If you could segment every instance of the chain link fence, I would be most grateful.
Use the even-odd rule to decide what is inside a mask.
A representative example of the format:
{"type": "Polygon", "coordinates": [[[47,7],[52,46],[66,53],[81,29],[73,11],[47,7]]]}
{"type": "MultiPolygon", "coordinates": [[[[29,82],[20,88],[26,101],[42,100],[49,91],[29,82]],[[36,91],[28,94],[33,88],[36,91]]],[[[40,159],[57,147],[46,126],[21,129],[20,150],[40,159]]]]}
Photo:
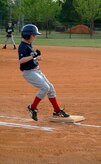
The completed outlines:
{"type": "MultiPolygon", "coordinates": [[[[67,26],[61,25],[54,25],[52,21],[47,23],[45,22],[37,22],[35,23],[28,20],[29,21],[15,21],[14,19],[13,23],[14,29],[14,34],[16,38],[21,38],[20,34],[21,28],[24,25],[30,23],[36,24],[38,26],[39,30],[42,34],[40,37],[41,38],[59,39],[63,39],[70,38],[70,39],[75,38],[80,38],[89,39],[87,38],[101,39],[101,24],[93,24],[93,26],[92,26],[89,24],[82,24],[70,23],[68,22],[67,26]],[[93,27],[93,29],[89,28],[92,27],[93,27]]],[[[5,33],[6,33],[5,30],[6,26],[8,22],[7,20],[4,20],[0,21],[0,36],[1,36],[0,38],[4,37],[5,33]]]]}

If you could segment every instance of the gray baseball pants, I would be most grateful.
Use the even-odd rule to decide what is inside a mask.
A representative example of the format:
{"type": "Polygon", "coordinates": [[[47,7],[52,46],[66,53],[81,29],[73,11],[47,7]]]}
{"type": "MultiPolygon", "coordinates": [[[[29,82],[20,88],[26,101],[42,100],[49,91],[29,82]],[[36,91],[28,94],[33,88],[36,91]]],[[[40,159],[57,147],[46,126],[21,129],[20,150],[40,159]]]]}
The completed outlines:
{"type": "Polygon", "coordinates": [[[53,85],[52,85],[41,71],[38,66],[37,68],[29,70],[24,70],[23,72],[23,76],[27,81],[28,82],[32,84],[34,86],[38,88],[39,88],[39,90],[36,95],[38,98],[43,99],[47,94],[48,98],[54,98],[56,95],[56,93],[53,85]]]}
{"type": "Polygon", "coordinates": [[[12,37],[7,37],[6,35],[5,44],[6,46],[7,44],[9,39],[11,38],[13,45],[15,45],[15,43],[13,35],[10,36],[12,37]]]}

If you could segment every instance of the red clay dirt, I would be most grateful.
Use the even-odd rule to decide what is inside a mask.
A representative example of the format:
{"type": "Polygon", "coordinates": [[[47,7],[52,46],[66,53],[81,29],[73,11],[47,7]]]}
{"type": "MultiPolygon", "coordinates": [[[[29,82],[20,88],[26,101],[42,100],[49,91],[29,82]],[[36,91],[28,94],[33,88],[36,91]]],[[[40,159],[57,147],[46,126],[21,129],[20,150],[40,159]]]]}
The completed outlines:
{"type": "Polygon", "coordinates": [[[90,30],[88,26],[84,25],[80,24],[82,25],[77,25],[67,30],[68,33],[83,34],[89,34],[90,32],[90,30]]]}
{"type": "Polygon", "coordinates": [[[57,93],[57,98],[61,107],[65,107],[65,111],[73,115],[82,115],[87,119],[80,123],[84,124],[95,125],[95,127],[85,126],[77,126],[72,124],[56,123],[51,123],[49,120],[52,115],[53,110],[51,105],[47,98],[47,97],[40,103],[38,115],[39,119],[38,123],[32,120],[23,120],[12,118],[1,118],[1,116],[9,117],[19,117],[27,119],[30,119],[30,117],[26,110],[26,106],[32,102],[37,91],[38,90],[26,82],[23,78],[21,73],[19,69],[19,64],[18,59],[17,50],[13,50],[13,46],[9,44],[6,50],[2,49],[3,44],[0,47],[0,71],[1,69],[0,78],[0,122],[6,122],[20,124],[29,124],[35,126],[55,128],[53,131],[47,131],[36,129],[28,129],[13,127],[9,127],[0,125],[0,164],[75,164],[101,164],[101,48],[79,48],[61,47],[35,46],[42,51],[43,59],[40,63],[40,67],[43,72],[52,83],[53,83],[57,93]]]}

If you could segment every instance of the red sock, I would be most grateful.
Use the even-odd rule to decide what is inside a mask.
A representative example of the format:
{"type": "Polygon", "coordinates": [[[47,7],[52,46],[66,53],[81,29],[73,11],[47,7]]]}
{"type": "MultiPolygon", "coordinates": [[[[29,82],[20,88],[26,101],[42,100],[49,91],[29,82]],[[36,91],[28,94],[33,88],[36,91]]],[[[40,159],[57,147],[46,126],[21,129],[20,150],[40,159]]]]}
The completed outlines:
{"type": "Polygon", "coordinates": [[[33,108],[37,108],[37,106],[41,100],[41,99],[36,96],[32,104],[32,108],[35,109],[33,108]]]}
{"type": "Polygon", "coordinates": [[[56,112],[60,110],[60,108],[57,101],[55,97],[53,98],[49,98],[50,101],[53,106],[54,110],[55,112],[56,110],[56,112]]]}

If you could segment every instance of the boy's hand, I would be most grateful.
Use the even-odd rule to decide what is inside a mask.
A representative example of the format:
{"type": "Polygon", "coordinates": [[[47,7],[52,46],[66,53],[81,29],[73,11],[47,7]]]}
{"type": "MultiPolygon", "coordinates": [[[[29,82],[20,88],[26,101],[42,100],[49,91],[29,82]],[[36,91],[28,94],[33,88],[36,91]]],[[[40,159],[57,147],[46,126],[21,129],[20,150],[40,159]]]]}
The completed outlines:
{"type": "Polygon", "coordinates": [[[39,57],[41,55],[41,51],[37,49],[36,52],[39,57]]]}
{"type": "Polygon", "coordinates": [[[43,60],[43,57],[41,56],[37,56],[37,57],[33,59],[35,60],[39,60],[37,61],[43,60]]]}
{"type": "Polygon", "coordinates": [[[38,50],[34,51],[36,52],[31,52],[31,54],[33,57],[34,58],[35,58],[41,55],[41,52],[38,50]]]}

